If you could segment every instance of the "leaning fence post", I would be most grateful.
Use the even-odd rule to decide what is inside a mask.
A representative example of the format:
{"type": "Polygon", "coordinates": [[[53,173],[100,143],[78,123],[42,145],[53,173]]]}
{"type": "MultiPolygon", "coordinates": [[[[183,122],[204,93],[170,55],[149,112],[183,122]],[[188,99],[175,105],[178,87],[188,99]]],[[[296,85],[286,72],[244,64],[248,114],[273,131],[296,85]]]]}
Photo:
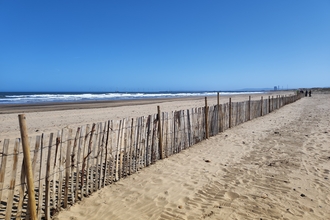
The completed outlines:
{"type": "Polygon", "coordinates": [[[33,220],[37,219],[35,196],[34,188],[33,179],[32,167],[30,157],[30,150],[29,141],[26,123],[26,118],[24,114],[20,114],[21,115],[18,115],[19,119],[19,123],[22,142],[23,149],[24,161],[25,169],[27,173],[28,196],[28,206],[30,213],[30,218],[33,220]]]}
{"type": "Polygon", "coordinates": [[[207,101],[207,97],[205,97],[205,139],[208,139],[209,135],[208,130],[208,108],[207,101]]]}
{"type": "Polygon", "coordinates": [[[159,142],[159,146],[160,158],[163,159],[164,159],[163,145],[161,144],[163,143],[162,138],[162,131],[161,127],[162,129],[161,120],[161,115],[160,106],[157,106],[157,110],[158,114],[157,119],[158,117],[158,128],[159,142]]]}

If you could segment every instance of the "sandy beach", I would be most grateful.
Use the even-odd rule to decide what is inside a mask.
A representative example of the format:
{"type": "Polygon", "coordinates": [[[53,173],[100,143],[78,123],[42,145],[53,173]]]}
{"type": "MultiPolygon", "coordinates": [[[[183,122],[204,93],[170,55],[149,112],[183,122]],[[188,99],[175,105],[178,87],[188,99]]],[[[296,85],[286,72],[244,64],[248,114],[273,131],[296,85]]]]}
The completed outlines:
{"type": "Polygon", "coordinates": [[[228,130],[181,153],[161,161],[150,167],[146,168],[131,176],[101,190],[65,211],[60,212],[56,219],[330,219],[330,184],[329,180],[330,164],[330,110],[329,95],[317,94],[310,98],[304,98],[292,104],[286,106],[270,114],[245,123],[228,130]]]}
{"type": "MultiPolygon", "coordinates": [[[[65,127],[76,128],[79,126],[110,120],[120,120],[124,118],[134,118],[157,113],[157,106],[161,106],[161,111],[168,112],[198,107],[203,107],[205,104],[205,97],[191,97],[187,98],[152,99],[136,100],[110,101],[64,103],[33,104],[25,105],[0,105],[0,140],[7,138],[11,139],[20,137],[18,121],[18,114],[26,114],[29,135],[34,136],[46,133],[55,132],[65,127]]],[[[268,97],[268,96],[287,95],[295,93],[291,91],[278,91],[259,94],[251,94],[251,100],[260,100],[261,96],[268,97]]],[[[243,95],[221,96],[220,103],[227,103],[230,96],[233,102],[248,101],[249,95],[243,95]]],[[[212,96],[208,98],[208,105],[215,105],[217,102],[217,96],[212,96]]]]}
{"type": "MultiPolygon", "coordinates": [[[[330,219],[330,111],[329,94],[316,94],[311,97],[307,97],[264,116],[242,124],[198,144],[180,153],[159,161],[155,164],[98,191],[66,210],[62,210],[54,219],[198,219],[330,219]]],[[[204,98],[191,98],[189,99],[150,101],[152,103],[120,104],[116,106],[105,106],[101,103],[93,103],[87,108],[78,109],[79,104],[72,109],[61,106],[42,111],[39,106],[26,111],[29,133],[35,135],[43,132],[48,133],[67,126],[73,127],[100,121],[130,117],[136,117],[155,113],[159,104],[164,112],[190,108],[204,105],[204,98]]],[[[19,137],[17,113],[13,108],[8,108],[1,116],[0,140],[19,137]]],[[[232,102],[247,100],[248,96],[232,96],[232,102]]],[[[216,97],[208,97],[209,106],[216,103],[216,97]]],[[[221,103],[228,102],[228,97],[221,97],[221,103]]],[[[253,95],[251,99],[260,99],[261,95],[253,95]]],[[[262,94],[267,97],[275,94],[262,94]]]]}

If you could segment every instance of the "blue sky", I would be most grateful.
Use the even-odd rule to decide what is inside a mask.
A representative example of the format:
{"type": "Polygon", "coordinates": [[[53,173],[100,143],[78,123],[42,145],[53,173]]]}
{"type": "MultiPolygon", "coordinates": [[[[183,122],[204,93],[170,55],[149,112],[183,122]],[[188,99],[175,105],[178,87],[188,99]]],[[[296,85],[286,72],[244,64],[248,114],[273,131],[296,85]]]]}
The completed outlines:
{"type": "Polygon", "coordinates": [[[285,88],[314,87],[330,87],[330,0],[227,0],[199,1],[191,0],[91,1],[75,0],[31,1],[0,0],[0,91],[125,91],[202,90],[230,90],[246,88],[271,88],[278,85],[285,88]]]}

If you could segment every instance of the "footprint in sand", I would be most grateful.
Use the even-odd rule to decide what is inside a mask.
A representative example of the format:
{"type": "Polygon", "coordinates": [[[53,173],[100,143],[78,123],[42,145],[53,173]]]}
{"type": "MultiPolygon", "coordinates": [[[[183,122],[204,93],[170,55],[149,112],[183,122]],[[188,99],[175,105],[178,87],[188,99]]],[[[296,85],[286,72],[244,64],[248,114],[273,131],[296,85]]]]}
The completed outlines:
{"type": "Polygon", "coordinates": [[[237,198],[239,198],[239,194],[229,191],[225,193],[224,197],[227,199],[233,200],[237,198]]]}

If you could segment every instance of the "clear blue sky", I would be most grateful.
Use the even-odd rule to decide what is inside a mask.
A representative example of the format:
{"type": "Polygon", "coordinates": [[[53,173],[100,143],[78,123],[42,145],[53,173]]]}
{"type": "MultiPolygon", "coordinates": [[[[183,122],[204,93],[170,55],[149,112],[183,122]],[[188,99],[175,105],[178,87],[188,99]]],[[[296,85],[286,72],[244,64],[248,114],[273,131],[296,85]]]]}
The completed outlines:
{"type": "Polygon", "coordinates": [[[203,0],[147,0],[115,1],[52,0],[32,1],[0,0],[0,91],[101,91],[128,90],[132,91],[183,90],[227,90],[247,88],[271,88],[278,85],[291,88],[306,87],[330,87],[330,0],[324,0],[203,0]]]}

